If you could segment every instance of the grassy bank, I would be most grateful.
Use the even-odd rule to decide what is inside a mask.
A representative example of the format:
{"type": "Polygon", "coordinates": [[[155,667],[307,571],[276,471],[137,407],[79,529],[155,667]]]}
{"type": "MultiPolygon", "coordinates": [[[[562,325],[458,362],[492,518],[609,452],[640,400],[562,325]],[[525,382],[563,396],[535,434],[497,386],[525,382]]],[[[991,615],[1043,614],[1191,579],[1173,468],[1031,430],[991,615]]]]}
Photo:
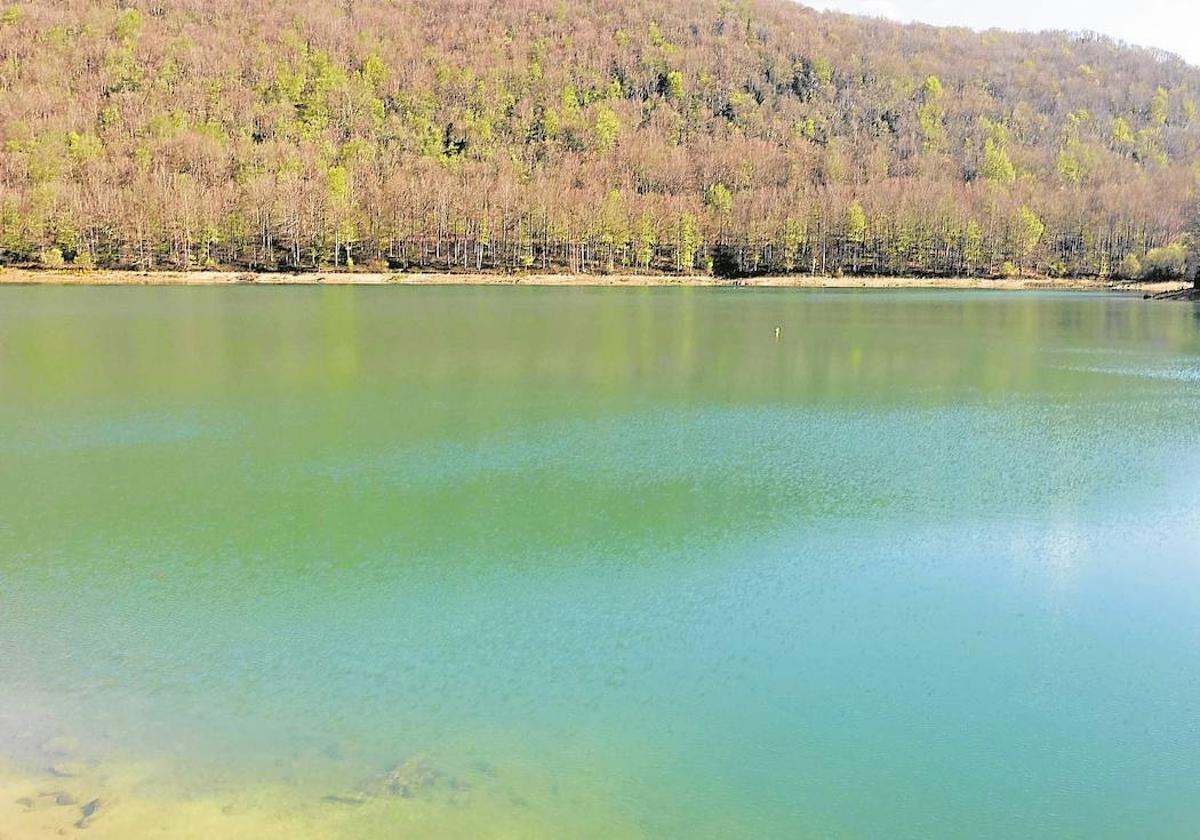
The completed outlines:
{"type": "Polygon", "coordinates": [[[734,280],[707,276],[593,274],[585,275],[546,274],[402,273],[341,272],[257,273],[210,271],[58,271],[6,268],[0,270],[0,284],[53,285],[221,285],[244,284],[275,285],[519,285],[542,286],[724,286],[812,288],[888,288],[1031,290],[1035,289],[1139,292],[1147,294],[1168,293],[1188,288],[1183,282],[1122,283],[1096,278],[1022,278],[990,279],[958,277],[768,276],[734,280]]]}

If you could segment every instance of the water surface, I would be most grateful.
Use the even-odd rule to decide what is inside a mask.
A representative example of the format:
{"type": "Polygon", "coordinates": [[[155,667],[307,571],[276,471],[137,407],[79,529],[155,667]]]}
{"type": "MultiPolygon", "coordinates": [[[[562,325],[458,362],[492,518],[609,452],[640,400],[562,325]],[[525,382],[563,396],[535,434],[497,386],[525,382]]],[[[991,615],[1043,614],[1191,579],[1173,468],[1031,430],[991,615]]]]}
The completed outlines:
{"type": "MultiPolygon", "coordinates": [[[[1083,294],[679,289],[239,288],[0,288],[0,763],[12,784],[44,788],[53,762],[74,761],[73,793],[108,797],[88,836],[541,837],[1193,837],[1200,821],[1200,307],[1083,294]],[[406,761],[430,770],[406,795],[358,796],[380,774],[406,761]]],[[[80,817],[73,806],[19,808],[0,803],[0,832],[49,831],[80,817]]]]}

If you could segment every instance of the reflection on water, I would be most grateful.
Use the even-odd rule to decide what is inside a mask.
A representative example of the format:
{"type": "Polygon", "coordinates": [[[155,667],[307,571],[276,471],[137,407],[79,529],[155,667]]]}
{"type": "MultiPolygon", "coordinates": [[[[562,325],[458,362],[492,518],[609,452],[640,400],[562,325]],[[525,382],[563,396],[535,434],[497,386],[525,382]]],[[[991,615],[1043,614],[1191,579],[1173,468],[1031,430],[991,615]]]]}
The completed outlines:
{"type": "Polygon", "coordinates": [[[1187,432],[1200,414],[1200,324],[1189,307],[1080,295],[630,289],[200,288],[0,289],[0,790],[0,835],[44,837],[84,819],[88,836],[428,837],[1185,836],[1200,820],[1200,567],[1200,454],[1187,432]]]}

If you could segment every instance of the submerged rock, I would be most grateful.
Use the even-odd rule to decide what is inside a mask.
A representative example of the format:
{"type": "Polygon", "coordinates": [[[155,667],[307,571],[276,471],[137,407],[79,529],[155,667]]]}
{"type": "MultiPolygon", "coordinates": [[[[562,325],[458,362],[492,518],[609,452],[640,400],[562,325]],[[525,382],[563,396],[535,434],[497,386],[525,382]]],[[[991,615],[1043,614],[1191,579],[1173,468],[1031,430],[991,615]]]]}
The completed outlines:
{"type": "Polygon", "coordinates": [[[349,794],[334,794],[323,797],[323,801],[335,804],[354,806],[362,805],[373,799],[392,798],[412,798],[432,790],[438,786],[444,775],[423,756],[416,756],[396,765],[387,771],[370,778],[360,788],[349,794]]]}
{"type": "Polygon", "coordinates": [[[1188,301],[1200,301],[1200,287],[1189,288],[1145,296],[1146,299],[1163,300],[1188,301]]]}
{"type": "Polygon", "coordinates": [[[36,797],[26,797],[16,801],[29,809],[36,807],[48,807],[52,804],[56,806],[68,806],[78,804],[78,799],[67,790],[53,790],[39,793],[36,797]]]}
{"type": "Polygon", "coordinates": [[[367,800],[363,796],[354,794],[348,795],[338,795],[334,794],[323,797],[323,801],[340,805],[355,806],[359,806],[365,804],[367,800]]]}
{"type": "Polygon", "coordinates": [[[419,756],[410,759],[375,777],[368,781],[360,793],[368,797],[380,797],[387,796],[409,798],[436,785],[442,775],[425,757],[419,756]]]}
{"type": "Polygon", "coordinates": [[[61,778],[74,778],[83,775],[86,771],[86,767],[82,763],[76,762],[59,762],[49,767],[49,771],[51,775],[61,778]]]}
{"type": "Polygon", "coordinates": [[[97,817],[101,810],[106,805],[105,801],[99,798],[94,798],[82,806],[81,811],[82,816],[75,824],[76,828],[84,829],[88,827],[97,817]]]}

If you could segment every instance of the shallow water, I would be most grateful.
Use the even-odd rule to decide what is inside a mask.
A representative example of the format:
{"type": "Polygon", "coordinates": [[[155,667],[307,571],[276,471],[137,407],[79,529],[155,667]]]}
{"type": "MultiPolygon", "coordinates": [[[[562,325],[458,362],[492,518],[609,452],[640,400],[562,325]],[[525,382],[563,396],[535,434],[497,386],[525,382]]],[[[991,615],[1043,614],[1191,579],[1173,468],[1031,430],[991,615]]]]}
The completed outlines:
{"type": "MultiPolygon", "coordinates": [[[[45,788],[50,763],[71,759],[80,798],[102,790],[106,804],[88,835],[586,837],[1191,837],[1200,821],[1200,307],[1083,294],[675,289],[396,288],[237,288],[2,288],[0,301],[0,781],[45,788]],[[431,771],[403,794],[361,795],[373,778],[404,761],[431,771]]],[[[80,816],[75,806],[19,808],[0,803],[0,833],[48,830],[80,816]]]]}

